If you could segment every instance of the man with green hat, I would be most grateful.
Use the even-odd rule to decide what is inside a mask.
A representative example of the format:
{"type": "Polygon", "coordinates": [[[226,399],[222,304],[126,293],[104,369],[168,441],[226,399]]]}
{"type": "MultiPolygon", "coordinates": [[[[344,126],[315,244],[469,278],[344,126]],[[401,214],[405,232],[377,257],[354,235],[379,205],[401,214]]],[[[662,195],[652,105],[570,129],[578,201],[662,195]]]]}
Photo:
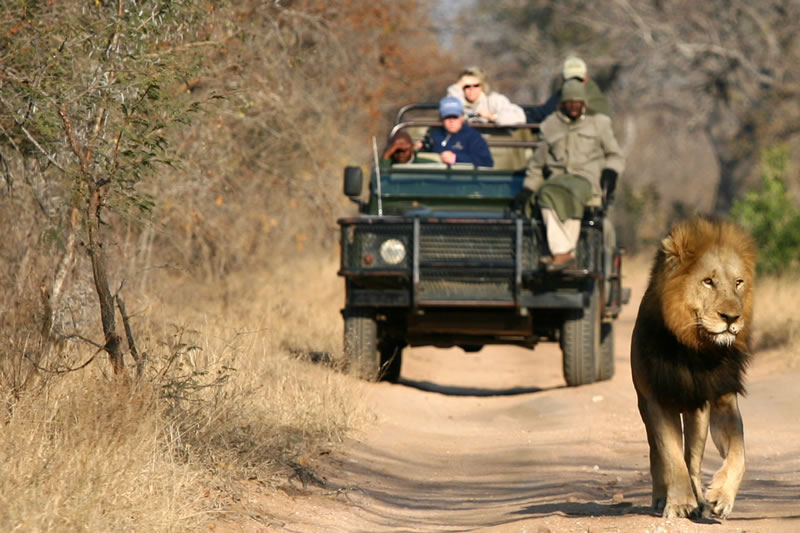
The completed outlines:
{"type": "Polygon", "coordinates": [[[549,261],[549,269],[556,270],[575,265],[576,261],[575,253],[585,204],[599,201],[605,187],[608,197],[612,199],[618,175],[623,171],[625,161],[611,126],[611,119],[605,114],[586,114],[586,97],[584,85],[578,80],[570,79],[562,87],[562,98],[557,112],[547,117],[540,126],[541,141],[530,160],[522,188],[512,202],[512,208],[523,212],[535,194],[540,207],[552,256],[549,261]]]}

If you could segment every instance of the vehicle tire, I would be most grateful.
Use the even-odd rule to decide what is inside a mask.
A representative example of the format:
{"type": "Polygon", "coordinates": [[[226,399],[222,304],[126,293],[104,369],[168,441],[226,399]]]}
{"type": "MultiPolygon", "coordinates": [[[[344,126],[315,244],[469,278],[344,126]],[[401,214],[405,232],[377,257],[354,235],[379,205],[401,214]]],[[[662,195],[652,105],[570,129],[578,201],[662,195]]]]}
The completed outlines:
{"type": "Polygon", "coordinates": [[[380,351],[381,360],[380,363],[379,380],[395,383],[399,380],[402,363],[402,353],[404,346],[399,343],[390,341],[386,341],[381,344],[380,351]]]}
{"type": "Polygon", "coordinates": [[[599,356],[597,367],[596,381],[603,381],[611,379],[615,373],[614,346],[614,328],[612,322],[603,322],[601,326],[601,332],[599,356]]]}
{"type": "Polygon", "coordinates": [[[374,309],[346,309],[344,317],[344,351],[347,367],[350,374],[362,379],[372,381],[377,380],[380,360],[377,344],[377,326],[374,309]]]}
{"type": "Polygon", "coordinates": [[[563,355],[563,375],[568,386],[579,386],[593,383],[599,371],[597,364],[600,351],[601,323],[601,292],[597,283],[593,283],[588,305],[583,309],[569,311],[562,326],[560,343],[563,355]]]}

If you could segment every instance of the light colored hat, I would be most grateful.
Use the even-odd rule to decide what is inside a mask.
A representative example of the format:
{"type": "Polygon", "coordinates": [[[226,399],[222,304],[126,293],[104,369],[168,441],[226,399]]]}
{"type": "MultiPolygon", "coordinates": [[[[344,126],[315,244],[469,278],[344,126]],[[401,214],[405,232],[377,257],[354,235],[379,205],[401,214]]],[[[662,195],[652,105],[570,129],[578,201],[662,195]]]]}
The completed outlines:
{"type": "Polygon", "coordinates": [[[586,77],[587,71],[586,63],[581,59],[575,56],[570,56],[565,61],[563,65],[563,77],[566,81],[572,78],[579,78],[582,80],[586,77]]]}
{"type": "Polygon", "coordinates": [[[582,82],[574,78],[566,81],[562,88],[561,97],[561,101],[581,101],[586,103],[586,95],[585,88],[582,82]]]}
{"type": "Polygon", "coordinates": [[[463,104],[458,98],[452,97],[445,97],[440,101],[439,108],[440,117],[445,118],[455,116],[461,116],[463,113],[463,104]]]}

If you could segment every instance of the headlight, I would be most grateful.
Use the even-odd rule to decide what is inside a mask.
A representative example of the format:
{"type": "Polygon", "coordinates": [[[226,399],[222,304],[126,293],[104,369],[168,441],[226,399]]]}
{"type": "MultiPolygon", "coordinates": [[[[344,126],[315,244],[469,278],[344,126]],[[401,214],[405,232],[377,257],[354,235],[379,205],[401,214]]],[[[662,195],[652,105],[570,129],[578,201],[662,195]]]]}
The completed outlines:
{"type": "Polygon", "coordinates": [[[380,256],[386,264],[393,265],[399,264],[405,259],[406,251],[404,244],[399,239],[388,239],[381,244],[380,249],[380,256]]]}

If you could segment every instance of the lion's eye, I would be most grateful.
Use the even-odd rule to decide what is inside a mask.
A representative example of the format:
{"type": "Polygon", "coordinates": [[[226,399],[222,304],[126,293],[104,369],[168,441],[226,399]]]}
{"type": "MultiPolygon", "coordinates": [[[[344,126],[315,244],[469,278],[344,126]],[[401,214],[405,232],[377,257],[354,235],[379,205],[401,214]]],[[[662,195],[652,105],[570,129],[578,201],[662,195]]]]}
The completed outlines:
{"type": "Polygon", "coordinates": [[[709,277],[710,278],[706,278],[702,281],[703,285],[709,288],[713,288],[714,284],[714,283],[713,279],[709,277]]]}
{"type": "Polygon", "coordinates": [[[744,282],[744,280],[742,279],[737,279],[735,283],[737,289],[743,286],[744,282]]]}

